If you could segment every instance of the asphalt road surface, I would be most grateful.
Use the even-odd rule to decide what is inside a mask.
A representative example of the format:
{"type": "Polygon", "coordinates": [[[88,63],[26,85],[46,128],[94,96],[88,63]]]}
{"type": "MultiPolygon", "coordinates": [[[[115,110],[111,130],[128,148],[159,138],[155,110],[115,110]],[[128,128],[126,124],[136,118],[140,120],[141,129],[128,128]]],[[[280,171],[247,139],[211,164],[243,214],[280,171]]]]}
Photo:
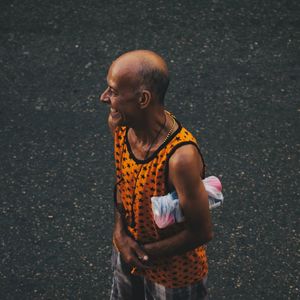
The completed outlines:
{"type": "Polygon", "coordinates": [[[112,191],[114,171],[112,141],[106,123],[108,109],[98,103],[98,95],[105,87],[106,71],[111,61],[123,52],[134,49],[151,49],[162,55],[168,63],[171,74],[171,83],[166,99],[167,107],[198,139],[208,167],[208,175],[218,175],[223,181],[225,206],[212,212],[215,237],[208,245],[209,267],[209,290],[211,299],[299,299],[299,223],[299,160],[300,4],[298,0],[277,0],[129,1],[110,1],[0,0],[0,93],[1,97],[0,140],[0,173],[1,209],[0,222],[1,244],[0,299],[108,299],[111,279],[110,258],[113,217],[112,191]]]}

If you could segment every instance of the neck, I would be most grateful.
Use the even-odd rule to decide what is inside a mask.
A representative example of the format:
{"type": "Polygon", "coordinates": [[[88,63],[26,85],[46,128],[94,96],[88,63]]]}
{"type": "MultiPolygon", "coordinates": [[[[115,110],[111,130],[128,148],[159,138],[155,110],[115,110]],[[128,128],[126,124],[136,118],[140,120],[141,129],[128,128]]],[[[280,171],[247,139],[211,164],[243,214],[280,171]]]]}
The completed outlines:
{"type": "Polygon", "coordinates": [[[163,126],[165,125],[166,119],[164,108],[162,108],[157,112],[152,114],[150,113],[141,116],[140,120],[136,125],[131,127],[132,130],[138,143],[140,143],[144,145],[151,144],[157,135],[162,129],[163,126]]]}

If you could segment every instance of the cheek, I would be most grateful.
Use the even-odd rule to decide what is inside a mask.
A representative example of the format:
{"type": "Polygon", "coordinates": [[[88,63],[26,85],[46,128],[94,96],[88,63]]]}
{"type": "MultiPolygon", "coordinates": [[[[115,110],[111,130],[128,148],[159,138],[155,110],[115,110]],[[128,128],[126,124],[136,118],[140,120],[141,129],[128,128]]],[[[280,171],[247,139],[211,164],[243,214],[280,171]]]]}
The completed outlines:
{"type": "Polygon", "coordinates": [[[111,97],[111,104],[112,108],[113,108],[121,112],[122,112],[126,111],[127,107],[126,104],[124,104],[122,100],[116,97],[111,97]]]}
{"type": "Polygon", "coordinates": [[[119,99],[115,98],[117,97],[111,96],[110,100],[111,104],[112,107],[116,109],[120,106],[120,101],[117,100],[119,99]]]}
{"type": "Polygon", "coordinates": [[[112,98],[111,96],[111,107],[117,110],[124,120],[125,119],[131,119],[135,117],[139,112],[137,108],[137,103],[136,105],[135,99],[121,98],[117,96],[113,96],[112,98]]]}

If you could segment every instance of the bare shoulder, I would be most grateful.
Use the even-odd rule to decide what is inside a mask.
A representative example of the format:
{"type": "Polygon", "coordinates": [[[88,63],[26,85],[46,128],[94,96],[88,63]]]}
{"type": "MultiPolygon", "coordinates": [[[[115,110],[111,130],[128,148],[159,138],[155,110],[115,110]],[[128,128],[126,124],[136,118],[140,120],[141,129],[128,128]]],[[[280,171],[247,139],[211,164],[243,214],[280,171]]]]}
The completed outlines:
{"type": "Polygon", "coordinates": [[[187,172],[192,169],[202,170],[203,166],[202,160],[201,158],[197,147],[193,144],[188,144],[186,145],[180,146],[174,153],[171,157],[169,161],[169,165],[170,171],[180,172],[187,171],[187,172]]]}
{"type": "Polygon", "coordinates": [[[171,190],[174,188],[177,192],[181,200],[181,205],[188,202],[192,199],[199,199],[202,188],[201,179],[201,175],[203,172],[203,165],[201,157],[197,147],[192,144],[186,144],[188,145],[183,145],[177,149],[171,157],[169,162],[169,166],[168,183],[171,190]]]}

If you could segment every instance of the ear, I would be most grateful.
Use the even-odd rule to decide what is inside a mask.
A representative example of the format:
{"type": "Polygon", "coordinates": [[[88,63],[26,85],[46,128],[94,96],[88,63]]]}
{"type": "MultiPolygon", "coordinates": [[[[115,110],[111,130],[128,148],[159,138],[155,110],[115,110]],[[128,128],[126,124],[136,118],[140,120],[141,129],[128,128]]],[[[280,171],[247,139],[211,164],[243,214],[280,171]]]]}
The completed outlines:
{"type": "Polygon", "coordinates": [[[148,107],[151,101],[152,97],[151,92],[147,90],[142,90],[141,95],[139,101],[140,108],[143,109],[148,107]]]}

